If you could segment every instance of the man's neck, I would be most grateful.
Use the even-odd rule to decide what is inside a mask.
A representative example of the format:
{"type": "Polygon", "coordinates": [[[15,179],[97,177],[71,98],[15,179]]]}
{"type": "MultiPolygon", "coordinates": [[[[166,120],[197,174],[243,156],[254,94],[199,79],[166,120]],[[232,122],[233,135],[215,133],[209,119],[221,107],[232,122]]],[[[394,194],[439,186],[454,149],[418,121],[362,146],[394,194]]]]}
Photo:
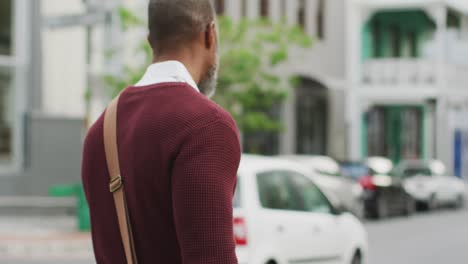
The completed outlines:
{"type": "Polygon", "coordinates": [[[185,66],[195,82],[195,83],[199,84],[199,83],[201,79],[201,74],[199,68],[199,67],[194,66],[197,64],[192,60],[194,59],[188,59],[187,56],[167,55],[162,55],[158,56],[155,56],[153,62],[154,63],[158,63],[168,61],[176,61],[180,62],[185,66]]]}

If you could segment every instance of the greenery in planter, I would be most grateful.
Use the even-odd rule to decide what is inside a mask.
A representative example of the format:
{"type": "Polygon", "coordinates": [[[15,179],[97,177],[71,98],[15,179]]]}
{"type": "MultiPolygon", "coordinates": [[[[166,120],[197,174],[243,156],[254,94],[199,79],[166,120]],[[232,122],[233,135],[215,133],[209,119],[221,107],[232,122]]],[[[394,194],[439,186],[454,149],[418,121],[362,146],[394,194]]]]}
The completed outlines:
{"type": "MultiPolygon", "coordinates": [[[[220,37],[220,56],[219,79],[216,96],[212,99],[232,114],[244,136],[252,135],[256,138],[262,138],[262,134],[279,133],[283,128],[279,115],[279,110],[282,102],[287,97],[289,88],[297,85],[298,80],[295,76],[279,73],[278,67],[287,62],[289,51],[293,48],[307,48],[312,46],[312,39],[305,34],[302,29],[296,26],[289,26],[284,23],[273,23],[266,19],[252,20],[243,19],[237,23],[226,17],[219,17],[218,22],[220,37]]],[[[142,39],[135,53],[145,59],[137,66],[125,66],[122,73],[117,76],[105,76],[106,83],[111,87],[114,96],[129,83],[136,83],[151,61],[152,53],[146,39],[142,39]]],[[[121,8],[120,13],[123,31],[128,31],[144,27],[144,23],[136,16],[128,10],[121,8]]],[[[255,145],[255,140],[245,140],[244,151],[250,153],[262,153],[262,147],[255,145]]]]}

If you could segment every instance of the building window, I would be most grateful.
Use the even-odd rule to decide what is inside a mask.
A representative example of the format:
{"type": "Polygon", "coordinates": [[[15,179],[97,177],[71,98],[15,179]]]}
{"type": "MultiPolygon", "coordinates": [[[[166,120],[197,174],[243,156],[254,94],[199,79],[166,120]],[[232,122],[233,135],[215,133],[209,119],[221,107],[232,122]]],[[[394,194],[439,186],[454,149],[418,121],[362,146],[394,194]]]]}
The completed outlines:
{"type": "Polygon", "coordinates": [[[0,3],[0,55],[12,55],[12,15],[13,11],[12,6],[12,0],[2,0],[0,3]]]}
{"type": "Polygon", "coordinates": [[[14,101],[12,87],[12,75],[10,69],[4,67],[0,67],[0,166],[4,165],[8,165],[12,162],[13,148],[13,139],[14,113],[14,101]]]}
{"type": "Polygon", "coordinates": [[[454,28],[459,29],[461,28],[462,20],[462,15],[461,15],[456,12],[452,10],[448,10],[447,19],[447,27],[450,28],[454,28]]]}
{"type": "Polygon", "coordinates": [[[296,88],[296,152],[299,154],[304,154],[325,155],[327,151],[327,145],[328,135],[327,131],[328,123],[328,101],[327,88],[321,84],[314,80],[307,79],[303,79],[301,85],[296,88]]]}
{"type": "Polygon", "coordinates": [[[377,58],[381,57],[382,45],[382,37],[381,24],[379,20],[374,20],[372,24],[372,38],[373,44],[372,42],[373,52],[373,57],[377,58]]]}
{"type": "Polygon", "coordinates": [[[247,15],[247,0],[241,0],[241,16],[243,17],[247,17],[248,13],[247,15]]]}
{"type": "Polygon", "coordinates": [[[269,0],[260,0],[260,16],[263,17],[268,17],[269,15],[269,0]]]}
{"type": "Polygon", "coordinates": [[[385,130],[385,113],[383,108],[374,107],[366,114],[367,134],[367,156],[383,156],[387,155],[386,135],[385,130]]]}
{"type": "Polygon", "coordinates": [[[409,35],[409,42],[410,56],[414,58],[416,58],[418,55],[418,37],[416,32],[411,32],[409,35]]]}
{"type": "Polygon", "coordinates": [[[306,29],[306,14],[305,9],[306,11],[306,5],[305,0],[300,0],[298,4],[298,15],[297,13],[298,24],[302,29],[306,29]]]}
{"type": "Polygon", "coordinates": [[[13,24],[12,19],[13,9],[12,0],[2,0],[0,3],[0,167],[10,166],[13,162],[14,144],[14,126],[16,125],[15,118],[15,101],[13,89],[15,65],[13,63],[12,45],[13,41],[13,24]]]}
{"type": "Polygon", "coordinates": [[[324,39],[325,37],[325,0],[319,0],[318,4],[317,23],[316,22],[317,28],[317,35],[319,39],[324,39]]]}
{"type": "Polygon", "coordinates": [[[395,25],[390,27],[390,35],[391,53],[391,57],[396,57],[396,58],[401,56],[401,31],[399,27],[400,26],[395,25]]]}
{"type": "Polygon", "coordinates": [[[423,114],[420,108],[414,107],[409,107],[402,110],[401,114],[402,124],[402,132],[401,139],[402,151],[401,155],[403,159],[416,159],[420,158],[422,150],[421,141],[422,129],[422,122],[423,114]]]}
{"type": "Polygon", "coordinates": [[[372,24],[372,40],[373,54],[374,58],[379,58],[383,56],[383,52],[382,29],[382,25],[379,20],[375,19],[373,23],[372,24]]]}
{"type": "Polygon", "coordinates": [[[367,156],[384,156],[389,158],[396,163],[403,159],[419,159],[422,155],[422,128],[423,112],[420,107],[404,106],[374,106],[367,114],[367,156]]]}
{"type": "MultiPolygon", "coordinates": [[[[23,11],[30,7],[30,1],[24,0],[1,0],[0,3],[0,173],[11,173],[21,169],[23,158],[23,149],[24,121],[22,118],[24,111],[24,98],[16,96],[23,93],[28,81],[28,78],[26,66],[22,65],[18,65],[18,57],[21,57],[28,48],[29,43],[19,41],[26,35],[30,35],[30,29],[25,24],[28,20],[23,11]],[[18,28],[26,30],[17,31],[18,28]]],[[[28,58],[24,58],[27,66],[28,58]]]]}
{"type": "Polygon", "coordinates": [[[223,15],[225,11],[225,0],[215,0],[215,9],[217,14],[219,15],[223,15]]]}

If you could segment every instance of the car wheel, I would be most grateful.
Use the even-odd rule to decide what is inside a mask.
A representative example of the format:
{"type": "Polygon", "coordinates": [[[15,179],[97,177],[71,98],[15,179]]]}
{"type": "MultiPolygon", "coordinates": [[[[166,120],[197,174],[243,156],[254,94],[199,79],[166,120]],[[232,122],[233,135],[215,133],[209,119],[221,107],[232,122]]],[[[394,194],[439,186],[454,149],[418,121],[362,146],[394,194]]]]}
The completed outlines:
{"type": "Polygon", "coordinates": [[[463,196],[462,195],[458,195],[456,201],[454,205],[455,209],[460,209],[464,207],[464,203],[465,201],[463,196]]]}
{"type": "Polygon", "coordinates": [[[431,211],[436,209],[437,207],[437,203],[435,195],[432,195],[429,200],[427,204],[427,209],[431,211]]]}
{"type": "Polygon", "coordinates": [[[416,210],[416,203],[412,198],[408,198],[408,199],[405,204],[404,212],[403,212],[405,216],[410,216],[414,214],[416,210]]]}
{"type": "Polygon", "coordinates": [[[362,257],[359,251],[357,252],[356,252],[352,259],[351,264],[362,264],[362,257]]]}
{"type": "Polygon", "coordinates": [[[424,211],[430,211],[436,209],[436,199],[434,194],[432,195],[431,195],[429,199],[425,202],[420,204],[421,206],[420,208],[424,211]]]}
{"type": "Polygon", "coordinates": [[[426,211],[427,209],[427,203],[419,201],[417,201],[416,203],[415,201],[416,210],[419,211],[426,211]]]}

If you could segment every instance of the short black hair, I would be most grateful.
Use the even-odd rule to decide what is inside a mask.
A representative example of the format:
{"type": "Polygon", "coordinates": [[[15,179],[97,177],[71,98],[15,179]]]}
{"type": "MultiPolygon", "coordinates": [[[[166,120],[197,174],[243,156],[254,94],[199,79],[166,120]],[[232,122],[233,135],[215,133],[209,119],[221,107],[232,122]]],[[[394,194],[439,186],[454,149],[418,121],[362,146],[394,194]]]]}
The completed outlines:
{"type": "Polygon", "coordinates": [[[166,49],[170,49],[177,48],[185,42],[193,39],[198,34],[204,31],[215,18],[215,10],[210,0],[150,0],[148,12],[149,41],[155,52],[160,52],[166,49]]]}

